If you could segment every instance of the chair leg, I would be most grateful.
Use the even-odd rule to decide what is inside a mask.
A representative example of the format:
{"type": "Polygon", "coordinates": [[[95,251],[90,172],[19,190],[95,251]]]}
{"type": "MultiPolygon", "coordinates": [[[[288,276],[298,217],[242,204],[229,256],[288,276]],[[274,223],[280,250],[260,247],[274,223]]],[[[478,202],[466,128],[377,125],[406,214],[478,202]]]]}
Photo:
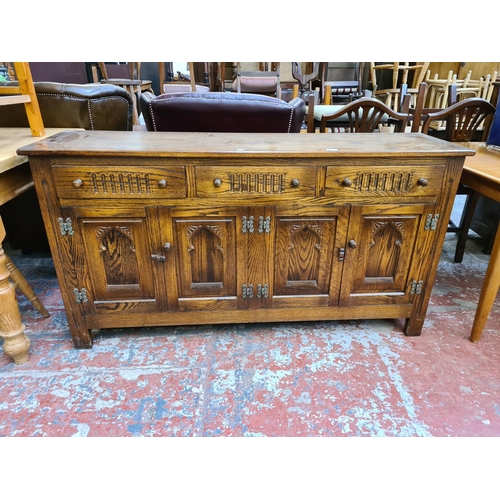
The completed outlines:
{"type": "Polygon", "coordinates": [[[138,115],[137,102],[134,85],[128,85],[127,84],[126,89],[130,94],[132,98],[133,108],[133,125],[138,125],[139,123],[138,115]]]}
{"type": "Polygon", "coordinates": [[[20,290],[34,306],[40,313],[45,318],[50,316],[50,315],[37,296],[27,281],[24,276],[15,265],[7,254],[4,254],[5,258],[5,265],[10,274],[10,279],[14,282],[14,286],[20,290]]]}
{"type": "Polygon", "coordinates": [[[460,225],[459,236],[458,240],[454,259],[455,263],[461,263],[463,259],[464,252],[469,230],[475,210],[477,204],[479,199],[479,192],[473,191],[470,195],[469,193],[467,200],[461,220],[460,225]]]}

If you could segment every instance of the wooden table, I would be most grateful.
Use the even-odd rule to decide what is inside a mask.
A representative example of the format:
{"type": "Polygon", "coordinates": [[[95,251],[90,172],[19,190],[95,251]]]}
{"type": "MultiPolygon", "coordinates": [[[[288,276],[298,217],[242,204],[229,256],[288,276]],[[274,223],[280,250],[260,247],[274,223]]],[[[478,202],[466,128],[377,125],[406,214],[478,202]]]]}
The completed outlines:
{"type": "MultiPolygon", "coordinates": [[[[467,147],[476,151],[476,155],[467,157],[462,174],[461,182],[478,192],[500,203],[500,152],[489,148],[483,143],[462,143],[467,147]]],[[[500,231],[497,231],[476,312],[470,337],[471,342],[477,342],[480,338],[500,286],[500,231]]]]}
{"type": "Polygon", "coordinates": [[[27,157],[18,155],[16,152],[18,148],[51,136],[66,129],[45,129],[46,135],[42,137],[33,137],[29,128],[14,128],[6,127],[0,129],[0,206],[19,195],[33,186],[33,179],[32,179],[27,157]]]}
{"type": "MultiPolygon", "coordinates": [[[[27,157],[17,155],[17,149],[55,134],[66,129],[45,129],[46,135],[42,137],[33,137],[29,128],[0,128],[0,205],[4,204],[27,190],[33,186],[33,181],[30,170],[27,157]]],[[[0,336],[4,338],[4,352],[13,358],[16,363],[20,364],[27,361],[30,342],[24,333],[25,327],[21,320],[15,289],[10,279],[17,270],[4,251],[1,244],[6,235],[2,221],[0,217],[0,336]]],[[[21,275],[20,279],[24,280],[20,287],[21,291],[32,290],[21,275]]],[[[45,308],[40,309],[38,305],[34,304],[45,317],[46,312],[42,312],[45,308]]],[[[30,296],[30,300],[38,300],[33,292],[34,299],[30,296]]]]}

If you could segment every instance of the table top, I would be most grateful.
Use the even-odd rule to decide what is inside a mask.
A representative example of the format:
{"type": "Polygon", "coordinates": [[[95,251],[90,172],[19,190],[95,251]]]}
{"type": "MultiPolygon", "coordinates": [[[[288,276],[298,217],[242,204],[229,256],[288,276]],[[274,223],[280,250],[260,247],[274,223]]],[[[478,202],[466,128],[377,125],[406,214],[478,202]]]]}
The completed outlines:
{"type": "Polygon", "coordinates": [[[0,127],[0,173],[4,172],[13,168],[20,164],[27,162],[28,158],[25,156],[21,156],[16,153],[17,149],[32,143],[36,141],[40,141],[67,129],[53,128],[45,129],[45,136],[40,137],[36,137],[31,134],[31,129],[22,127],[0,127]]]}
{"type": "Polygon", "coordinates": [[[21,148],[20,155],[78,155],[162,157],[231,157],[235,156],[260,158],[265,157],[295,158],[320,157],[332,158],[339,157],[371,157],[375,155],[383,157],[420,156],[469,156],[475,152],[458,143],[452,143],[422,134],[401,133],[387,134],[318,134],[254,133],[250,134],[234,133],[203,133],[120,131],[68,131],[21,148]]]}
{"type": "Polygon", "coordinates": [[[466,158],[465,161],[464,170],[470,173],[485,179],[494,183],[498,183],[500,188],[500,150],[488,146],[484,143],[479,143],[467,142],[461,144],[476,151],[476,155],[466,158]]]}
{"type": "Polygon", "coordinates": [[[500,203],[500,152],[488,146],[484,143],[461,143],[476,151],[476,155],[465,159],[465,164],[462,172],[461,181],[463,184],[488,197],[500,203]]]}

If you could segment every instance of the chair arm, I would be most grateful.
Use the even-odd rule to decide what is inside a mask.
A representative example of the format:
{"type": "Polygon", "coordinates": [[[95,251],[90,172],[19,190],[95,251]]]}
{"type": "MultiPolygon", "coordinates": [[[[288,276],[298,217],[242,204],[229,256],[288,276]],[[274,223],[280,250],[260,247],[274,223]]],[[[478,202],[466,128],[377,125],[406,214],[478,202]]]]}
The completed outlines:
{"type": "Polygon", "coordinates": [[[146,127],[147,131],[154,131],[154,118],[153,111],[150,105],[152,101],[154,101],[158,97],[149,92],[144,92],[146,93],[141,93],[139,100],[139,104],[140,108],[146,127]]]}

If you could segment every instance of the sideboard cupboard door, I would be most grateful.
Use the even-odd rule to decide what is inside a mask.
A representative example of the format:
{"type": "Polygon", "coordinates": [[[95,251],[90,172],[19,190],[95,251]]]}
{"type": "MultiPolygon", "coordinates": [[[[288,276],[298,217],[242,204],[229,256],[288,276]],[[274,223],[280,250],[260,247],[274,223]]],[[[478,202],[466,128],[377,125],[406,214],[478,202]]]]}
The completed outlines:
{"type": "MultiPolygon", "coordinates": [[[[178,296],[178,310],[182,311],[220,309],[233,309],[237,307],[236,301],[237,289],[237,263],[236,240],[237,220],[235,208],[217,212],[205,213],[194,210],[170,210],[173,239],[173,251],[175,255],[178,296]]],[[[167,221],[163,220],[162,225],[167,221]]]]}
{"type": "Polygon", "coordinates": [[[346,231],[349,212],[349,207],[339,206],[321,210],[316,208],[312,214],[304,214],[304,210],[290,210],[280,211],[275,223],[275,248],[272,254],[274,261],[273,266],[274,272],[273,307],[312,306],[338,306],[341,279],[345,250],[346,231]]]}
{"type": "Polygon", "coordinates": [[[131,210],[112,211],[101,209],[98,216],[91,216],[90,211],[96,209],[75,209],[71,211],[77,222],[72,223],[73,237],[77,238],[76,252],[83,254],[75,258],[82,263],[79,265],[81,286],[75,289],[75,298],[88,313],[101,314],[122,312],[147,313],[167,310],[166,293],[162,276],[164,263],[161,254],[159,230],[155,208],[139,208],[131,210]]]}
{"type": "Polygon", "coordinates": [[[433,204],[399,206],[352,206],[350,221],[347,239],[344,274],[342,284],[341,305],[408,304],[412,302],[413,296],[424,284],[420,275],[421,257],[428,251],[427,239],[434,236],[435,232],[427,221],[433,220],[433,204]]]}

